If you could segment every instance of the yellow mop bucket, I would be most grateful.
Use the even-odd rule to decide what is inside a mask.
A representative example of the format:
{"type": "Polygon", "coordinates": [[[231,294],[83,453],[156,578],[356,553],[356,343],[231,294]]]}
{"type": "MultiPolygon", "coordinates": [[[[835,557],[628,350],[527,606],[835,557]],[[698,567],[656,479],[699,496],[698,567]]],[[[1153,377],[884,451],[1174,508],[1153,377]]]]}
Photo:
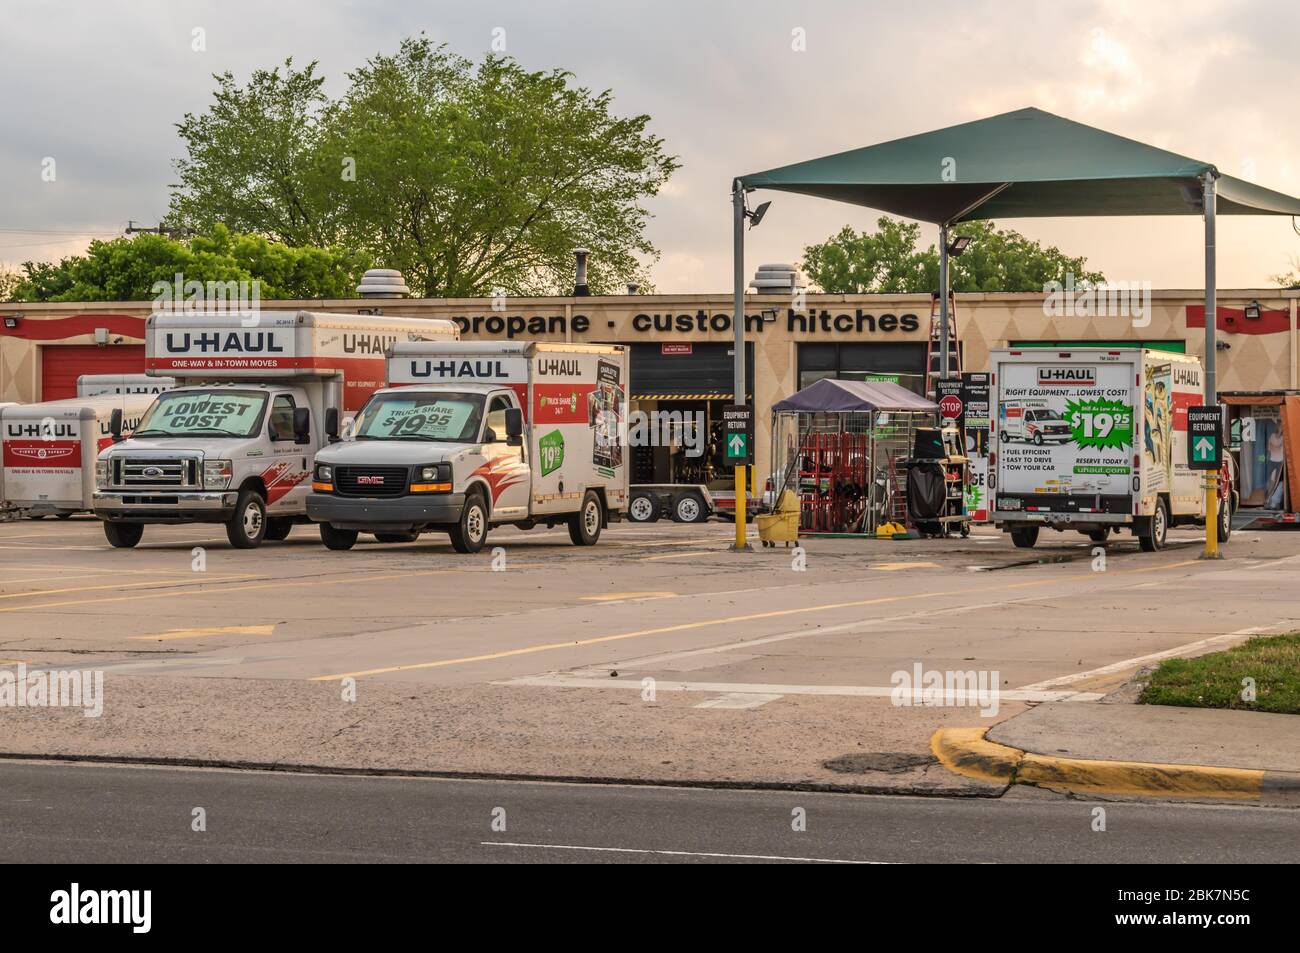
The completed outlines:
{"type": "Polygon", "coordinates": [[[756,517],[756,523],[761,542],[765,546],[774,546],[778,540],[786,543],[797,542],[800,516],[800,506],[798,497],[790,490],[786,489],[780,495],[774,512],[770,514],[761,514],[756,517]]]}

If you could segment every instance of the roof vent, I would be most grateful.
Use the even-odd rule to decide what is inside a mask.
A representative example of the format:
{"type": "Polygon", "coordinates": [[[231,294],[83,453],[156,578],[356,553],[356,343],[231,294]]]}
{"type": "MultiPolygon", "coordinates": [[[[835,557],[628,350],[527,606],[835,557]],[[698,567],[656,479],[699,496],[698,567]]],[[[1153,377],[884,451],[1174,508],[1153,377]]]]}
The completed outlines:
{"type": "Polygon", "coordinates": [[[781,263],[760,265],[749,287],[759,294],[790,294],[797,290],[806,288],[807,284],[806,278],[796,265],[781,263]]]}
{"type": "Polygon", "coordinates": [[[398,298],[410,296],[410,291],[399,270],[375,268],[366,271],[356,289],[357,294],[363,298],[398,298]]]}

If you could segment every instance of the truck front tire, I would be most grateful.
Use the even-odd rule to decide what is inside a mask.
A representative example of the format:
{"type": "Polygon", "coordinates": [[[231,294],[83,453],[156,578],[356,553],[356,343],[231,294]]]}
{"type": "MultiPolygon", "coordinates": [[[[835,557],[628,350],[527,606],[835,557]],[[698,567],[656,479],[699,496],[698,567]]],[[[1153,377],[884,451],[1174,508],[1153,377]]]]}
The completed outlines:
{"type": "Polygon", "coordinates": [[[267,526],[265,534],[265,539],[273,541],[284,541],[290,534],[294,525],[292,518],[284,517],[279,518],[272,518],[267,521],[267,526]]]}
{"type": "Polygon", "coordinates": [[[579,546],[588,546],[595,545],[599,538],[601,530],[602,515],[600,500],[595,492],[588,490],[584,496],[580,510],[569,518],[569,532],[572,542],[579,546]]]}
{"type": "Polygon", "coordinates": [[[260,546],[267,532],[266,504],[260,493],[251,488],[244,488],[238,495],[234,514],[226,526],[229,543],[236,549],[250,549],[260,546]]]}
{"type": "Polygon", "coordinates": [[[1015,547],[1028,549],[1034,547],[1038,538],[1039,532],[1039,526],[1027,526],[1020,528],[1012,529],[1010,534],[1015,547]]]}
{"type": "Polygon", "coordinates": [[[486,539],[488,527],[488,510],[480,490],[472,490],[467,494],[460,520],[450,528],[449,533],[451,543],[456,552],[464,554],[478,553],[483,547],[486,539]]]}
{"type": "Polygon", "coordinates": [[[143,524],[105,521],[103,525],[106,538],[111,545],[116,548],[134,548],[140,541],[143,534],[143,524]]]}
{"type": "Polygon", "coordinates": [[[356,530],[348,530],[338,529],[327,523],[320,523],[320,533],[322,542],[328,549],[336,551],[345,551],[351,549],[355,544],[359,535],[356,530]]]}

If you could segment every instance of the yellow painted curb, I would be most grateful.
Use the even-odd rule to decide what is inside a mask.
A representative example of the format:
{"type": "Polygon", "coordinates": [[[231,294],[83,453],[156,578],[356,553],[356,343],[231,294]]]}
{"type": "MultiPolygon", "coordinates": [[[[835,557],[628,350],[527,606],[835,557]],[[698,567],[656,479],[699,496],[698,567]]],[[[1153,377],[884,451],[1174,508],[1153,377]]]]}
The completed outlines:
{"type": "Polygon", "coordinates": [[[1055,757],[1027,752],[990,741],[985,737],[987,728],[942,728],[931,737],[931,750],[940,763],[955,773],[993,783],[1019,783],[1083,793],[1175,797],[1259,799],[1265,771],[1210,766],[1091,760],[1055,757]]]}

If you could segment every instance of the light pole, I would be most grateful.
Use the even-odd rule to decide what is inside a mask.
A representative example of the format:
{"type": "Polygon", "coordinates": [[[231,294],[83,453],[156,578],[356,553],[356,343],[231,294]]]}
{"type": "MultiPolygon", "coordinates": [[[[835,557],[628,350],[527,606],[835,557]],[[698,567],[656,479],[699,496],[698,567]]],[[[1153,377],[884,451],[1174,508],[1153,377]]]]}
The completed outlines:
{"type": "MultiPolygon", "coordinates": [[[[1205,377],[1204,403],[1206,407],[1218,407],[1216,373],[1217,342],[1216,237],[1216,204],[1217,194],[1215,174],[1208,170],[1203,177],[1203,204],[1205,232],[1205,289],[1204,293],[1205,349],[1204,373],[1205,377]]],[[[1218,486],[1219,474],[1217,470],[1207,470],[1205,487],[1205,547],[1203,558],[1221,559],[1218,549],[1218,486]]],[[[1216,436],[1216,443],[1221,449],[1224,442],[1222,432],[1216,436]]]]}
{"type": "MultiPolygon", "coordinates": [[[[738,179],[733,181],[732,199],[733,209],[733,334],[734,347],[733,378],[733,403],[737,406],[746,407],[746,383],[744,292],[744,226],[747,218],[753,228],[759,224],[771,202],[765,202],[752,212],[746,208],[745,190],[738,179]]],[[[747,512],[747,494],[746,465],[740,464],[735,467],[736,534],[733,549],[737,551],[750,550],[746,536],[747,512]]],[[[747,453],[753,450],[747,439],[747,453]]]]}

